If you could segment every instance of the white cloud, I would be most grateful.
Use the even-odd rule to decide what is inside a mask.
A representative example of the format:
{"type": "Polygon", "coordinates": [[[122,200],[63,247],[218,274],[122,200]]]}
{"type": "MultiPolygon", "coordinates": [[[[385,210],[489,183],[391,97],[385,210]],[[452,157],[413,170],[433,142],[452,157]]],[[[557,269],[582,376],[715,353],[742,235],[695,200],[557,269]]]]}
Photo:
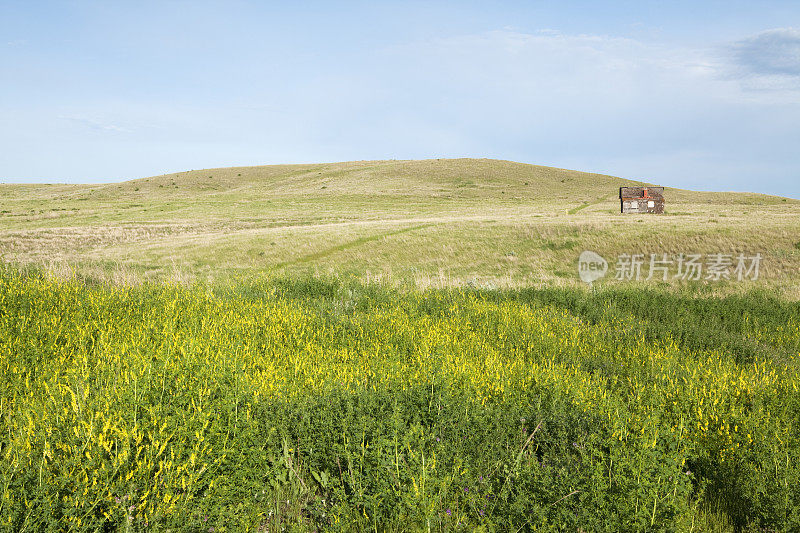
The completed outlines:
{"type": "Polygon", "coordinates": [[[105,132],[128,133],[132,132],[134,130],[111,123],[83,116],[69,115],[60,115],[57,119],[67,121],[84,129],[87,129],[93,131],[105,132]]]}

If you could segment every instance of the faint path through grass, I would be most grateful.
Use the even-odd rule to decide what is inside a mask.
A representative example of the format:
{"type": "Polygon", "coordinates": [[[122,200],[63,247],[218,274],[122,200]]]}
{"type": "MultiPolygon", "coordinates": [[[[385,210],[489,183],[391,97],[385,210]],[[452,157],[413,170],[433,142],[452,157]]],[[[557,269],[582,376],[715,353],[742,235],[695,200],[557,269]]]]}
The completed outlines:
{"type": "Polygon", "coordinates": [[[613,197],[613,195],[605,195],[591,202],[585,202],[581,205],[573,208],[568,211],[569,214],[575,214],[580,211],[587,207],[601,203],[613,197]]]}
{"type": "Polygon", "coordinates": [[[278,263],[276,268],[305,263],[318,260],[338,252],[387,237],[405,233],[435,225],[432,223],[427,223],[382,233],[376,235],[361,237],[345,243],[338,245],[289,261],[278,263]]]}

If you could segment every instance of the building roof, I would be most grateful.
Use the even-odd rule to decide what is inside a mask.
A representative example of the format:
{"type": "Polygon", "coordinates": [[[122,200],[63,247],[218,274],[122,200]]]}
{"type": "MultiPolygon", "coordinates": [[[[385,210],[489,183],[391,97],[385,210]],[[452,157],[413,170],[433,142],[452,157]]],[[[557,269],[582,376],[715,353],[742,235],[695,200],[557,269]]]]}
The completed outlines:
{"type": "Polygon", "coordinates": [[[624,200],[628,199],[631,200],[646,199],[663,200],[663,195],[664,187],[638,186],[640,187],[620,187],[620,198],[624,200]]]}

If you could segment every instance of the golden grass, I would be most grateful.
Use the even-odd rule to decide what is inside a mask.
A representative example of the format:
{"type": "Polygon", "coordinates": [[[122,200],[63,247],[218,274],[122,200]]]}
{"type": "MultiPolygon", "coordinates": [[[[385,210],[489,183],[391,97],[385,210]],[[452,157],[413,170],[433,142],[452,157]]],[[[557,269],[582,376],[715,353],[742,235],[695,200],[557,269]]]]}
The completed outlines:
{"type": "Polygon", "coordinates": [[[609,176],[502,161],[462,159],[413,161],[364,161],[310,165],[284,165],[197,170],[116,183],[93,185],[0,185],[0,253],[6,262],[30,265],[65,264],[87,276],[128,284],[136,278],[158,280],[222,279],[231,275],[311,273],[410,282],[418,286],[449,286],[454,285],[515,286],[545,283],[578,283],[574,264],[583,248],[594,250],[612,261],[619,253],[763,253],[762,286],[786,293],[800,292],[800,201],[763,195],[667,190],[667,214],[660,216],[618,214],[617,187],[633,182],[609,176]]]}

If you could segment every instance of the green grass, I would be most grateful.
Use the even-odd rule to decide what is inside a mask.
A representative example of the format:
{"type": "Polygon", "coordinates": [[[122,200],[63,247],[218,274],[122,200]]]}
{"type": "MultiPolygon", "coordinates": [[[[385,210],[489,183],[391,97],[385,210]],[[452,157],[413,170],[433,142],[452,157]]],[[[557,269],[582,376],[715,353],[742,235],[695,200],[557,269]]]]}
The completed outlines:
{"type": "Polygon", "coordinates": [[[7,270],[0,277],[0,403],[0,516],[9,530],[83,529],[87,530],[306,531],[332,530],[663,531],[792,531],[800,527],[799,377],[800,306],[762,293],[720,297],[651,289],[396,290],[386,286],[303,277],[185,288],[146,284],[127,288],[50,280],[7,270]]]}
{"type": "Polygon", "coordinates": [[[666,216],[622,216],[617,211],[616,189],[631,182],[614,177],[503,161],[467,160],[378,161],[197,170],[108,185],[0,185],[0,336],[0,526],[12,530],[362,531],[793,531],[800,528],[799,354],[800,350],[800,201],[771,196],[667,190],[666,216]],[[762,276],[757,282],[626,282],[613,280],[614,259],[621,253],[666,254],[762,253],[762,276]],[[577,257],[588,248],[607,258],[613,271],[589,290],[577,279],[577,257]]]}

